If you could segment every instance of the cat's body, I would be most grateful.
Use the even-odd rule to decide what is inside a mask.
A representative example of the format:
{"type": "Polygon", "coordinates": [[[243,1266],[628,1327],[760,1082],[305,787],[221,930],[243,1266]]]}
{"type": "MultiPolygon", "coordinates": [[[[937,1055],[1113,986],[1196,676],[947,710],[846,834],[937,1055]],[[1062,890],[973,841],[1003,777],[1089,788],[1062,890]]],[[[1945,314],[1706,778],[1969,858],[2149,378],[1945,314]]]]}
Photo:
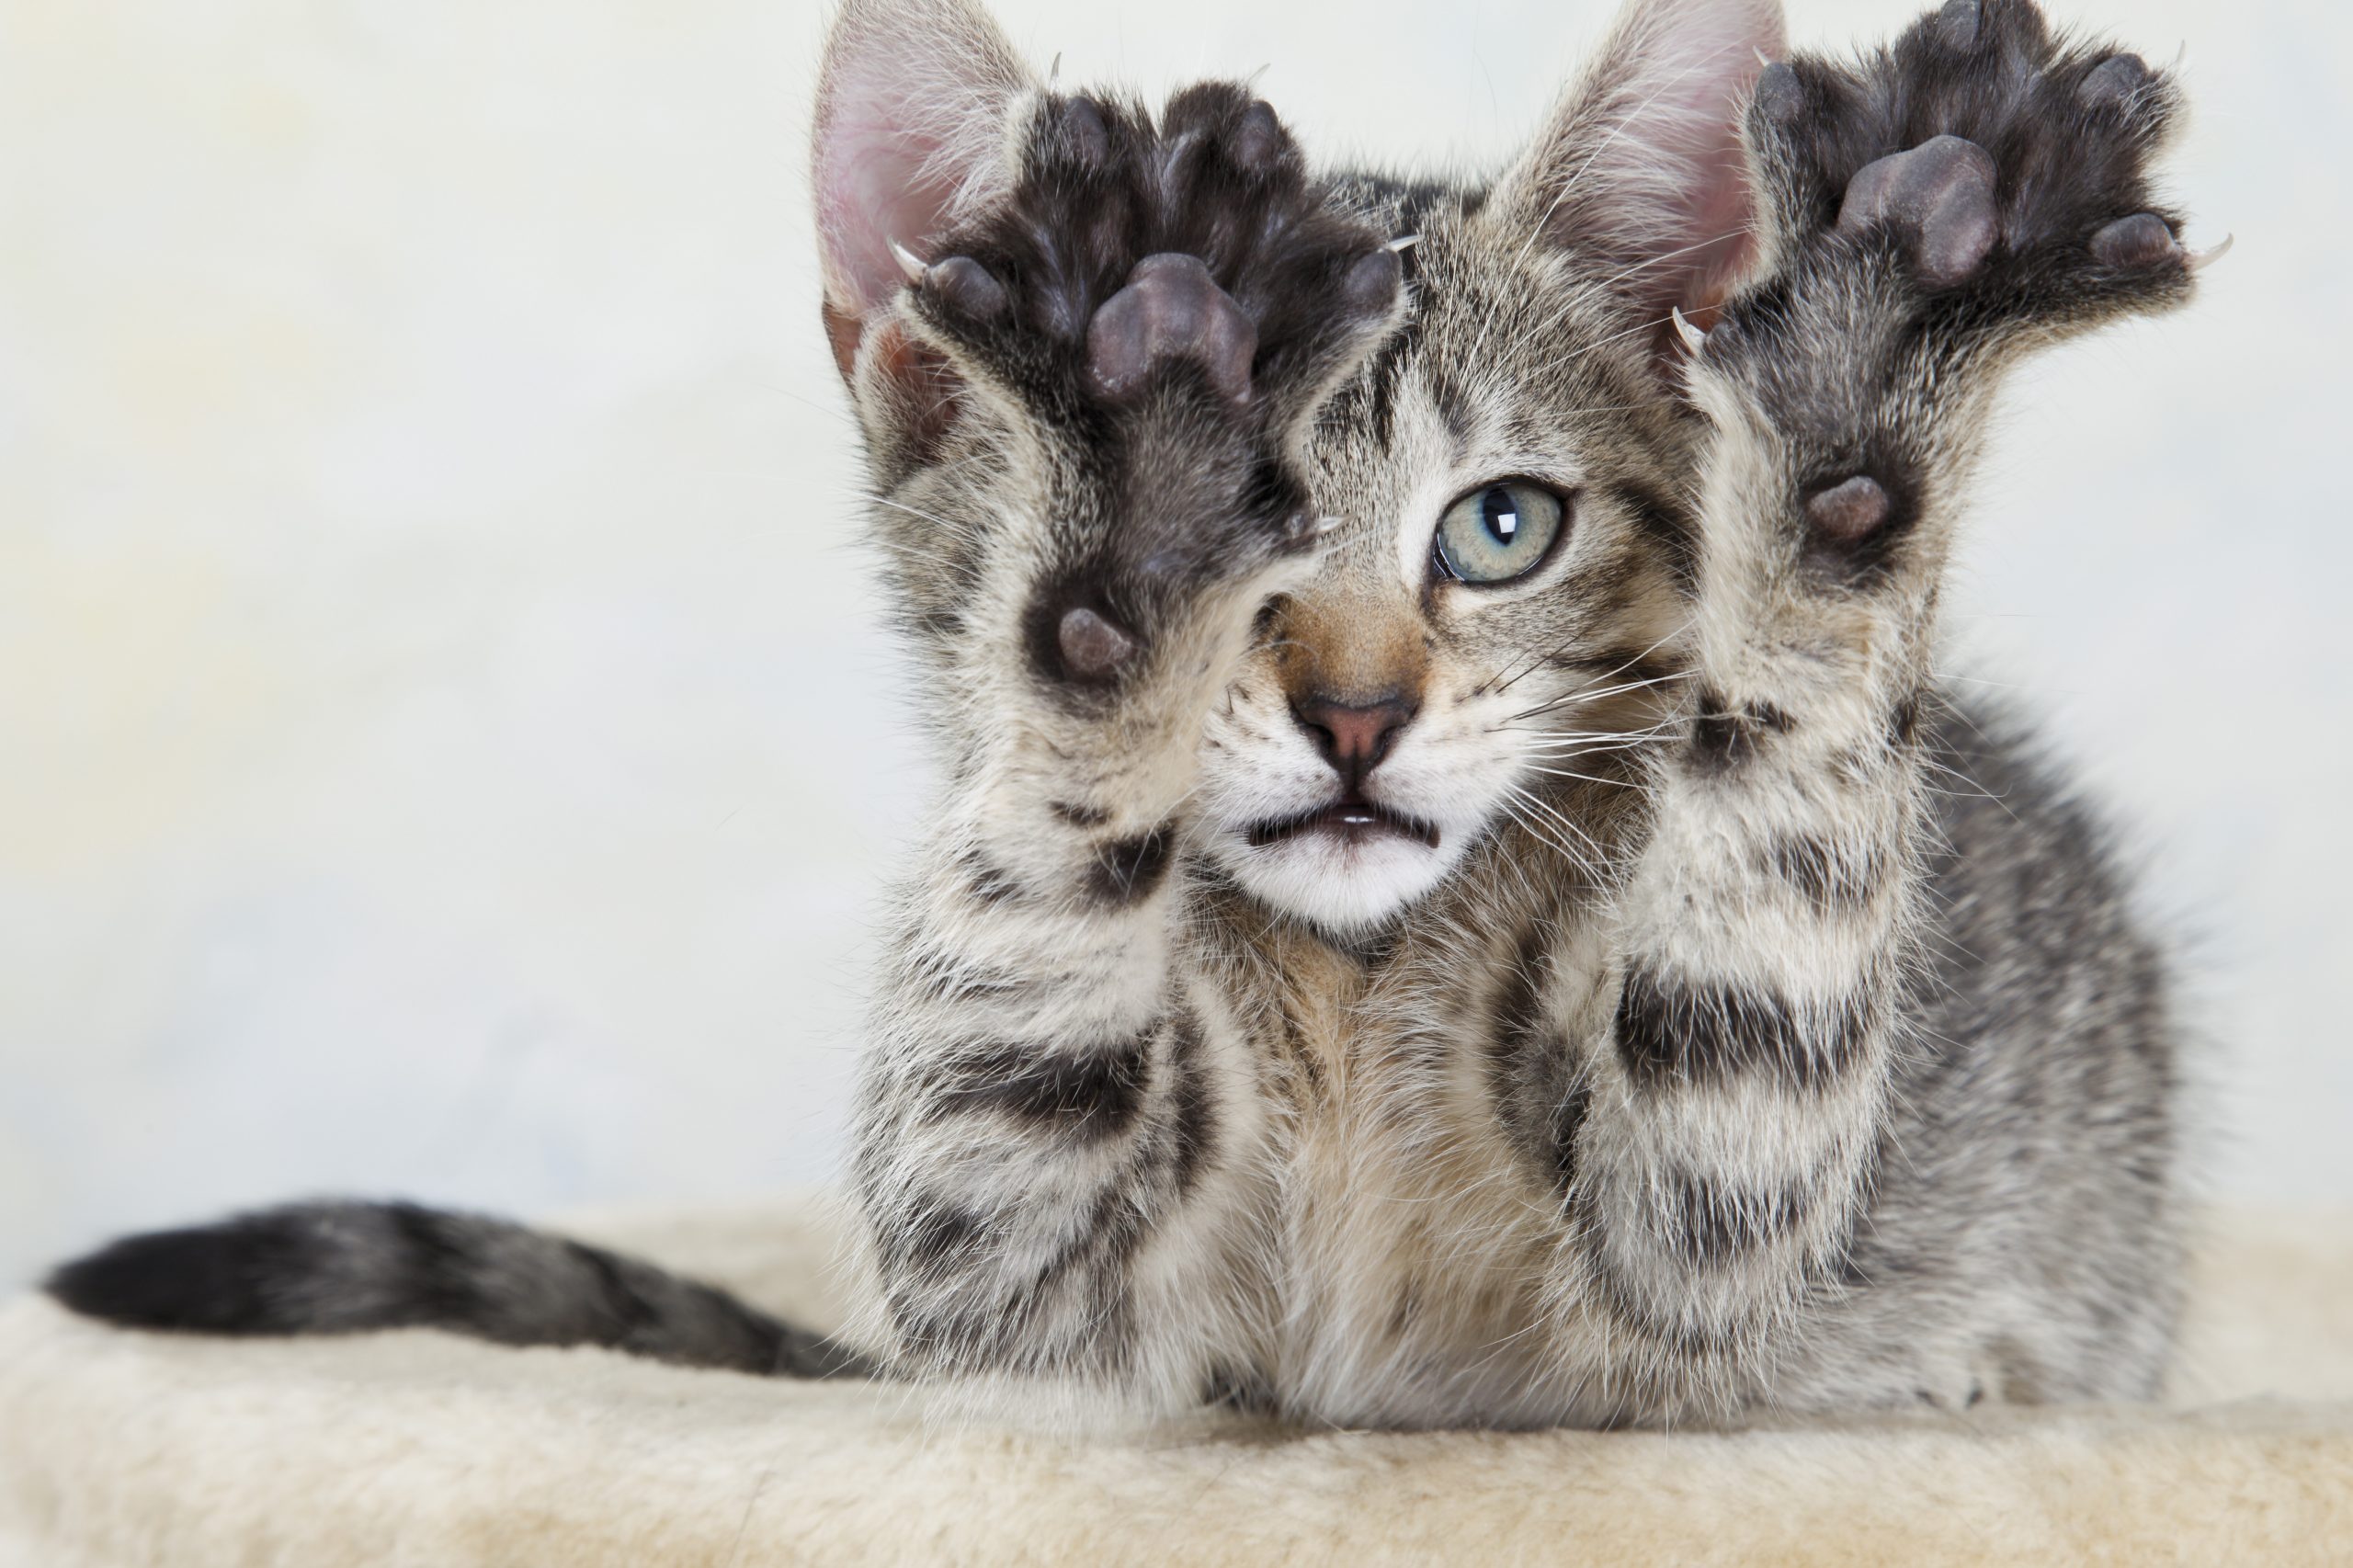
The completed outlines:
{"type": "MultiPolygon", "coordinates": [[[[1168,1411],[1212,1399],[1339,1425],[1673,1423],[1779,1410],[2148,1394],[2161,1373],[2176,1299],[2174,1042],[2164,970],[2082,812],[1990,722],[1947,700],[1931,674],[1936,604],[1952,528],[1998,371],[2036,342],[2187,297],[2188,265],[2143,183],[2173,92],[2130,56],[2060,51],[2016,0],[1960,1],[1859,68],[1779,67],[1779,14],[1764,0],[1642,0],[1538,143],[1492,187],[1460,191],[1352,178],[1311,185],[1273,118],[1238,89],[1199,88],[1150,118],[1041,90],[961,5],[862,0],[838,27],[819,127],[830,329],[868,434],[890,570],[942,751],[945,794],[895,906],[860,1105],[856,1175],[879,1289],[865,1337],[892,1370],[1053,1403],[1168,1411]],[[948,47],[892,57],[914,17],[948,47]]],[[[529,1341],[517,1292],[574,1303],[561,1336],[761,1369],[830,1370],[837,1358],[566,1244],[433,1216],[315,1208],[124,1244],[60,1274],[61,1296],[128,1323],[266,1332],[427,1321],[529,1341]],[[218,1300],[173,1284],[192,1258],[218,1300]]]]}

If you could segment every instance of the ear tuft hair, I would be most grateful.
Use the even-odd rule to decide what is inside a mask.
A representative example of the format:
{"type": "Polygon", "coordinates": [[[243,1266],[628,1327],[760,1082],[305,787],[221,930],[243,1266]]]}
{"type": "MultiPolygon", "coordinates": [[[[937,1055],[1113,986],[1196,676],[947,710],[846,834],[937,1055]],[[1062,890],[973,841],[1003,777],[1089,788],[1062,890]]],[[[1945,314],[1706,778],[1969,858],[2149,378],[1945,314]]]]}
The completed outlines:
{"type": "Polygon", "coordinates": [[[1743,110],[1764,64],[1787,50],[1779,0],[1629,0],[1590,70],[1562,99],[1548,126],[1500,182],[1491,207],[1506,222],[1524,225],[1529,234],[1593,257],[1614,286],[1649,317],[1679,307],[1706,325],[1727,288],[1755,258],[1753,192],[1741,135],[1743,110]]]}

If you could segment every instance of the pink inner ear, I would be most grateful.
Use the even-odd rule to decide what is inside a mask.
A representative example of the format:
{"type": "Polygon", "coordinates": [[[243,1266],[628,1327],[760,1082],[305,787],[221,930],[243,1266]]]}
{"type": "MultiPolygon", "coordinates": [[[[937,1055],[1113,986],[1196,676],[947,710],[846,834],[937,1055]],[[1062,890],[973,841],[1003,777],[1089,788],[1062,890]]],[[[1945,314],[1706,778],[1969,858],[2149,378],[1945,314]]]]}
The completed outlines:
{"type": "Polygon", "coordinates": [[[829,294],[846,290],[848,297],[827,301],[860,316],[892,297],[904,279],[890,247],[893,241],[922,250],[926,241],[942,231],[961,182],[943,170],[942,142],[905,128],[892,113],[907,108],[867,92],[837,101],[821,133],[816,166],[816,197],[821,239],[827,251],[829,294]]]}
{"type": "Polygon", "coordinates": [[[1560,151],[1571,183],[1555,228],[1563,241],[1596,243],[1604,252],[1636,259],[1619,285],[1646,309],[1664,314],[1670,305],[1706,318],[1755,256],[1754,204],[1739,124],[1765,57],[1778,59],[1787,51],[1778,0],[1632,0],[1588,85],[1599,112],[1560,151]]]}
{"type": "Polygon", "coordinates": [[[1722,147],[1697,153],[1692,160],[1693,177],[1681,212],[1684,244],[1696,246],[1677,260],[1680,265],[1666,267],[1652,300],[1660,306],[1679,306],[1704,330],[1711,327],[1717,308],[1756,256],[1757,244],[1753,230],[1755,206],[1746,164],[1736,136],[1728,136],[1722,147]]]}
{"type": "Polygon", "coordinates": [[[1025,68],[987,18],[970,0],[847,0],[830,38],[818,98],[813,167],[814,206],[824,265],[827,323],[847,371],[868,315],[894,297],[904,279],[890,247],[894,241],[927,256],[931,241],[953,223],[966,203],[984,198],[1003,153],[1006,115],[1029,81],[1025,68]]]}
{"type": "Polygon", "coordinates": [[[1750,7],[1733,21],[1766,19],[1769,25],[1739,28],[1736,39],[1724,40],[1717,60],[1692,62],[1689,94],[1667,93],[1662,101],[1681,97],[1677,123],[1664,140],[1687,168],[1678,199],[1671,202],[1668,233],[1681,236],[1668,248],[1693,247],[1660,270],[1665,274],[1652,297],[1660,306],[1679,305],[1707,327],[1729,287],[1756,257],[1755,199],[1740,135],[1740,119],[1762,67],[1759,53],[1776,59],[1785,50],[1777,8],[1750,7]]]}

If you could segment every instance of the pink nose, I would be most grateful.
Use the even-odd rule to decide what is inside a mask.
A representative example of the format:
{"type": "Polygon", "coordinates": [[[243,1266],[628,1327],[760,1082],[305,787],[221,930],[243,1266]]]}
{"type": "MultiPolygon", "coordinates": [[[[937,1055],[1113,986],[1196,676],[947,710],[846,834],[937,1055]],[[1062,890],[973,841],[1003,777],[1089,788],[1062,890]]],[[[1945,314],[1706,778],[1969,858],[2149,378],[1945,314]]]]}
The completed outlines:
{"type": "Polygon", "coordinates": [[[1396,735],[1415,715],[1416,706],[1398,693],[1362,703],[1345,703],[1316,693],[1291,704],[1295,718],[1327,762],[1354,788],[1385,758],[1396,735]]]}

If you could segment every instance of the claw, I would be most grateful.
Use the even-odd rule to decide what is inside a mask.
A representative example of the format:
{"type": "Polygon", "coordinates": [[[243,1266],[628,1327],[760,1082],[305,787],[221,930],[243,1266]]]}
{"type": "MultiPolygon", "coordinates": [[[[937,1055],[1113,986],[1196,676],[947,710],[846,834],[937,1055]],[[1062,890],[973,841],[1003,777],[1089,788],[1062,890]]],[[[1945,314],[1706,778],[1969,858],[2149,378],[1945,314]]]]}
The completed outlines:
{"type": "Polygon", "coordinates": [[[1671,317],[1678,336],[1688,350],[1696,356],[1704,349],[1708,335],[1689,321],[1677,307],[1671,307],[1671,317]]]}
{"type": "Polygon", "coordinates": [[[2188,268],[2193,273],[2200,271],[2220,259],[2231,250],[2234,243],[2234,233],[2227,233],[2222,240],[2202,251],[2195,250],[2188,251],[2185,258],[2188,268]]]}
{"type": "Polygon", "coordinates": [[[1404,235],[1388,242],[1387,248],[1393,253],[1402,253],[1411,248],[1419,243],[1421,236],[1417,233],[1404,235]]]}
{"type": "Polygon", "coordinates": [[[894,239],[889,242],[890,251],[908,283],[920,284],[927,269],[927,265],[894,239]]]}
{"type": "Polygon", "coordinates": [[[1761,67],[1769,69],[1777,62],[1761,49],[1752,46],[1756,60],[1761,67]]]}
{"type": "Polygon", "coordinates": [[[1345,521],[1345,517],[1338,516],[1324,516],[1316,518],[1314,522],[1314,531],[1317,536],[1326,535],[1339,528],[1345,521]]]}

